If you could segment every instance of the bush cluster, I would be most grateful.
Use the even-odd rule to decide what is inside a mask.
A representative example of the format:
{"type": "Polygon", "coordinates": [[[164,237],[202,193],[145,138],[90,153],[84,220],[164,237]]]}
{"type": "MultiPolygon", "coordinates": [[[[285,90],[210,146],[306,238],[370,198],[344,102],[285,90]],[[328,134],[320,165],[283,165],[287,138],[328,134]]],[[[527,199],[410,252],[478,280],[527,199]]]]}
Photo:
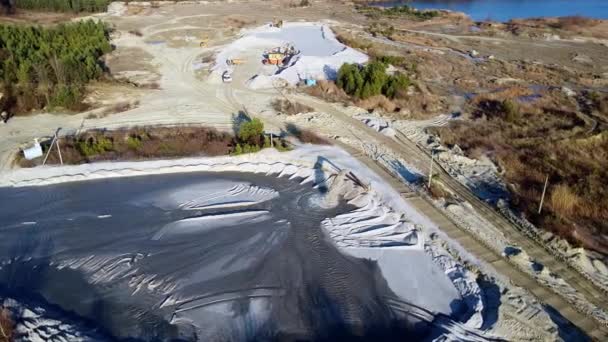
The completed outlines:
{"type": "Polygon", "coordinates": [[[91,138],[87,139],[83,139],[77,142],[77,148],[83,156],[87,157],[91,157],[106,152],[111,151],[113,147],[113,142],[108,138],[104,136],[101,136],[96,139],[91,138]]]}
{"type": "Polygon", "coordinates": [[[108,29],[105,24],[91,20],[80,22],[60,25],[50,28],[27,26],[0,25],[0,92],[5,93],[0,105],[0,110],[12,111],[17,113],[50,106],[64,107],[70,109],[78,109],[84,94],[84,86],[88,81],[99,78],[103,73],[102,63],[98,60],[103,54],[111,51],[111,46],[109,42],[108,29]]]}
{"type": "Polygon", "coordinates": [[[406,89],[412,83],[407,76],[396,72],[393,76],[386,73],[386,64],[379,61],[374,61],[362,67],[357,64],[345,64],[339,69],[336,84],[348,94],[361,99],[365,99],[377,95],[384,95],[392,99],[405,96],[406,89]]]}

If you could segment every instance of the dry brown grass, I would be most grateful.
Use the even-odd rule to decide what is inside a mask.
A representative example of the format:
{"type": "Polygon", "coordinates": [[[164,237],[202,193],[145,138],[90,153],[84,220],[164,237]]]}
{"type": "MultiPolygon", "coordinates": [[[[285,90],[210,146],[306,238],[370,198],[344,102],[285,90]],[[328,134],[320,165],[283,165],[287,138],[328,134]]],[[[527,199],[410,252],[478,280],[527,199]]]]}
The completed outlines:
{"type": "Polygon", "coordinates": [[[575,214],[579,205],[581,201],[580,197],[573,192],[568,185],[560,184],[555,187],[551,193],[550,201],[552,209],[560,218],[571,217],[575,214]]]}
{"type": "Polygon", "coordinates": [[[346,102],[350,100],[350,97],[332,81],[320,80],[315,86],[304,88],[304,92],[308,94],[322,99],[329,102],[346,102]]]}
{"type": "Polygon", "coordinates": [[[458,144],[470,157],[488,156],[496,162],[504,172],[503,176],[512,194],[512,204],[524,212],[527,218],[537,225],[572,241],[599,251],[608,251],[608,244],[600,236],[608,233],[608,150],[608,131],[589,133],[589,124],[560,100],[541,100],[533,106],[521,105],[518,120],[511,120],[502,112],[501,101],[483,98],[472,102],[470,112],[474,113],[468,121],[454,122],[447,127],[435,129],[444,144],[451,145],[458,144]],[[545,207],[541,215],[536,214],[547,174],[550,182],[545,207]],[[591,241],[588,236],[595,236],[598,241],[591,241]]]}
{"type": "Polygon", "coordinates": [[[368,110],[381,109],[386,112],[394,112],[398,107],[394,102],[382,95],[376,95],[378,96],[373,96],[366,99],[357,100],[355,104],[359,107],[364,108],[368,110]]]}
{"type": "Polygon", "coordinates": [[[549,25],[559,29],[570,30],[591,27],[597,25],[599,21],[591,18],[580,16],[567,16],[558,18],[556,23],[553,23],[549,25]]]}
{"type": "Polygon", "coordinates": [[[298,102],[290,101],[286,99],[280,98],[282,99],[275,99],[271,104],[272,108],[276,111],[281,114],[290,115],[294,115],[302,113],[307,113],[315,111],[313,108],[298,102]]]}
{"type": "Polygon", "coordinates": [[[102,111],[96,113],[92,113],[86,116],[87,119],[94,119],[103,118],[111,114],[115,114],[127,111],[137,107],[139,104],[139,100],[134,102],[122,102],[115,104],[103,109],[102,111]]]}
{"type": "Polygon", "coordinates": [[[373,44],[364,39],[355,36],[349,33],[344,32],[340,32],[336,34],[336,39],[343,44],[353,48],[361,50],[367,53],[373,46],[373,44]]]}
{"type": "Polygon", "coordinates": [[[14,336],[13,335],[14,324],[10,316],[10,312],[6,308],[0,307],[0,342],[8,342],[13,341],[14,336]]]}
{"type": "MultiPolygon", "coordinates": [[[[235,144],[234,137],[230,134],[207,127],[193,126],[184,126],[180,127],[140,127],[111,131],[93,130],[82,133],[76,136],[61,137],[60,142],[62,156],[64,164],[79,164],[96,161],[107,160],[129,160],[163,158],[172,158],[190,156],[214,156],[227,155],[231,153],[235,144]]],[[[59,157],[55,149],[49,155],[47,163],[52,164],[59,164],[59,157]]],[[[22,167],[30,167],[37,165],[24,159],[19,161],[22,167]]]]}

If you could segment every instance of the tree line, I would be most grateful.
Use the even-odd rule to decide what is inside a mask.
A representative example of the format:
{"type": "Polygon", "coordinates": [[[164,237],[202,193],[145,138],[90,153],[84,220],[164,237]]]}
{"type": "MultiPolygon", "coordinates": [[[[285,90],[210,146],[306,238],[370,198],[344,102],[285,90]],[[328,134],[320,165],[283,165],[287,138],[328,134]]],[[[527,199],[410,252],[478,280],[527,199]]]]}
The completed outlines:
{"type": "Polygon", "coordinates": [[[99,59],[102,55],[111,51],[108,28],[105,24],[91,20],[65,24],[51,27],[0,25],[0,92],[4,94],[0,100],[0,109],[15,113],[48,107],[64,107],[70,109],[78,109],[84,94],[84,85],[91,80],[98,79],[103,73],[103,68],[99,59]]]}
{"type": "Polygon", "coordinates": [[[78,13],[83,12],[101,12],[106,11],[108,6],[113,0],[2,0],[2,6],[10,13],[16,9],[39,10],[44,10],[60,12],[74,12],[78,13]]]}
{"type": "Polygon", "coordinates": [[[349,95],[363,99],[378,95],[383,95],[391,99],[404,97],[411,82],[407,76],[398,72],[390,76],[386,72],[387,64],[380,61],[373,61],[364,66],[356,64],[343,64],[338,72],[336,84],[349,95]]]}

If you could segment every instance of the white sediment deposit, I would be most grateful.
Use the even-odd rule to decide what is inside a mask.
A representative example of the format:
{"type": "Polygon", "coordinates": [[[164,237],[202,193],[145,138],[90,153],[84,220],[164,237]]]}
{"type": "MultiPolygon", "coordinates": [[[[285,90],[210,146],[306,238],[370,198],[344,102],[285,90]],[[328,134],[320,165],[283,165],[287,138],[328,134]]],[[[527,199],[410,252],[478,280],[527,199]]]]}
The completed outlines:
{"type": "Polygon", "coordinates": [[[277,80],[293,85],[305,79],[334,79],[340,66],[345,63],[364,63],[369,59],[366,55],[339,42],[326,23],[285,23],[282,28],[271,27],[266,25],[253,29],[244,31],[242,37],[221,50],[216,59],[215,74],[220,75],[231,68],[225,63],[227,59],[237,58],[246,53],[253,51],[259,52],[259,60],[262,60],[262,51],[287,44],[293,45],[300,53],[296,55],[283,67],[269,66],[273,71],[267,74],[259,73],[252,77],[247,84],[251,89],[271,88],[277,80]]]}

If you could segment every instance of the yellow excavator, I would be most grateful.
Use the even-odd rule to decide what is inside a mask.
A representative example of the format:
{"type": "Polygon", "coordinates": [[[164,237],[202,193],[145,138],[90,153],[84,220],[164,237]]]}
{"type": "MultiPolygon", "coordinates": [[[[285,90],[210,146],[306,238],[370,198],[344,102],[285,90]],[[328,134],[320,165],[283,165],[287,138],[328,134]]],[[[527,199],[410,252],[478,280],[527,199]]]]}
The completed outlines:
{"type": "Polygon", "coordinates": [[[245,59],[235,58],[231,58],[233,59],[227,59],[226,62],[227,65],[240,65],[245,63],[245,59]]]}

